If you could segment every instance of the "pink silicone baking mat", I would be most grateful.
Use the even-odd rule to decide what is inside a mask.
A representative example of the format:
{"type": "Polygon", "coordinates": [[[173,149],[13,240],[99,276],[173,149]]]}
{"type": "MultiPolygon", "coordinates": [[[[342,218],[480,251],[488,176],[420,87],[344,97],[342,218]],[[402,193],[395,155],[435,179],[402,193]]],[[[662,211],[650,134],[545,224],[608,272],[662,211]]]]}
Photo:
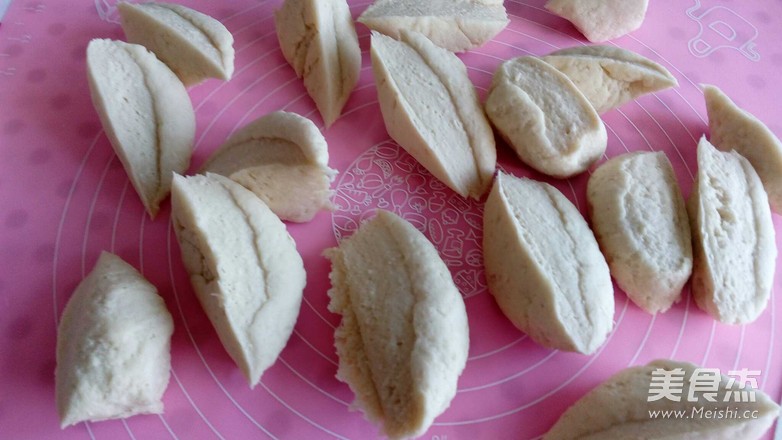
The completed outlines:
{"type": "MultiPolygon", "coordinates": [[[[378,437],[377,429],[349,407],[353,397],[347,385],[337,381],[333,332],[339,317],[326,311],[329,264],[320,254],[378,208],[393,210],[411,221],[434,242],[451,271],[467,305],[471,341],[469,359],[451,406],[424,435],[425,439],[539,438],[567,407],[615,371],[658,358],[673,358],[727,371],[745,368],[760,371],[757,385],[779,402],[782,385],[782,301],[772,296],[768,309],[750,326],[721,326],[696,308],[686,287],[683,301],[657,317],[644,313],[617,290],[614,331],[593,357],[549,350],[535,344],[506,320],[487,291],[480,255],[481,204],[461,198],[434,179],[386,135],[371,73],[368,28],[356,25],[363,56],[360,81],[338,121],[326,130],[310,99],[279,51],[272,18],[279,1],[188,2],[190,6],[222,21],[235,37],[236,71],[230,82],[210,80],[189,90],[198,120],[192,171],[237,128],[270,111],[283,109],[307,116],[322,128],[330,148],[332,166],[341,172],[334,183],[336,212],[321,212],[310,224],[289,224],[307,269],[307,285],[297,324],[285,350],[252,391],[225,352],[190,288],[169,221],[170,207],[166,201],[158,218],[150,222],[109,143],[90,102],[85,73],[85,48],[90,38],[123,38],[113,0],[78,1],[14,0],[0,26],[0,423],[0,438],[43,438],[215,438],[364,439],[378,437]],[[164,396],[165,413],[59,428],[54,399],[56,325],[66,301],[103,249],[115,252],[140,270],[159,290],[174,318],[171,382],[164,396]]],[[[679,80],[679,87],[643,97],[603,116],[609,133],[607,157],[630,151],[664,151],[673,164],[684,193],[689,194],[695,170],[695,142],[708,128],[699,82],[717,84],[741,106],[762,118],[777,135],[782,134],[779,76],[782,71],[782,1],[653,0],[641,29],[611,42],[660,62],[679,80]]],[[[495,67],[506,58],[540,54],[587,42],[568,22],[544,10],[544,0],[506,1],[511,24],[490,43],[460,56],[483,99],[495,67]]],[[[499,165],[507,171],[552,182],[584,212],[587,173],[566,181],[551,181],[523,167],[505,145],[499,144],[499,165]]],[[[350,2],[356,18],[370,2],[350,2]]],[[[774,224],[782,237],[782,221],[775,215],[774,224]]],[[[782,277],[776,275],[775,292],[779,291],[782,277]]]]}

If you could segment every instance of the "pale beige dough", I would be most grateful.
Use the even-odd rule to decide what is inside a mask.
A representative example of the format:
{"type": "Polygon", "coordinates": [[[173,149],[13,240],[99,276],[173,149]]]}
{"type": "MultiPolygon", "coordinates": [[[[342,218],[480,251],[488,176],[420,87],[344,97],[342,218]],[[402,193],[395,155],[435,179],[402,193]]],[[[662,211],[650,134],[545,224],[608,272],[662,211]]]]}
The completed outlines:
{"type": "Polygon", "coordinates": [[[469,333],[465,305],[448,269],[431,242],[410,223],[387,211],[378,211],[376,216],[362,225],[354,234],[325,253],[332,263],[329,311],[342,315],[341,323],[335,332],[335,343],[339,357],[338,379],[348,383],[357,398],[351,406],[360,408],[368,419],[380,425],[383,434],[394,439],[420,436],[449,405],[456,392],[458,378],[465,367],[469,346],[469,333]]]}
{"type": "Polygon", "coordinates": [[[496,151],[493,133],[481,107],[474,87],[467,75],[466,67],[456,55],[435,45],[423,35],[415,32],[401,31],[401,42],[373,31],[371,44],[372,64],[383,119],[389,135],[438,179],[463,197],[480,198],[489,188],[496,165],[496,151]]]}
{"type": "Polygon", "coordinates": [[[283,220],[306,222],[310,220],[321,210],[333,210],[330,185],[338,172],[328,167],[328,146],[324,137],[312,121],[294,113],[277,111],[258,118],[235,133],[217,150],[210,157],[202,168],[202,172],[211,172],[228,177],[251,190],[266,203],[269,208],[283,220]]]}
{"type": "Polygon", "coordinates": [[[519,178],[500,172],[486,203],[483,221],[484,233],[483,241],[484,261],[489,290],[504,313],[514,325],[545,347],[588,354],[594,353],[606,339],[613,326],[614,296],[609,269],[592,232],[578,210],[555,188],[545,183],[519,178]]]}
{"type": "Polygon", "coordinates": [[[175,175],[172,190],[172,222],[179,244],[184,265],[199,301],[214,327],[225,349],[238,366],[252,387],[258,383],[263,372],[274,363],[290,337],[297,319],[306,279],[303,263],[293,240],[280,220],[262,201],[251,192],[232,180],[215,174],[187,177],[175,175]]]}
{"type": "Polygon", "coordinates": [[[55,384],[57,407],[62,428],[84,421],[96,421],[128,417],[138,414],[163,414],[162,398],[169,381],[170,359],[170,341],[173,330],[173,322],[163,300],[152,285],[134,268],[114,254],[103,252],[92,270],[77,287],[63,311],[57,334],[57,362],[55,374],[55,384]]]}
{"type": "Polygon", "coordinates": [[[423,34],[435,44],[454,52],[460,52],[472,49],[482,45],[493,38],[508,25],[509,21],[504,5],[502,1],[477,0],[429,0],[425,1],[409,0],[377,0],[366,9],[357,20],[371,29],[400,40],[402,30],[416,31],[423,34]]]}

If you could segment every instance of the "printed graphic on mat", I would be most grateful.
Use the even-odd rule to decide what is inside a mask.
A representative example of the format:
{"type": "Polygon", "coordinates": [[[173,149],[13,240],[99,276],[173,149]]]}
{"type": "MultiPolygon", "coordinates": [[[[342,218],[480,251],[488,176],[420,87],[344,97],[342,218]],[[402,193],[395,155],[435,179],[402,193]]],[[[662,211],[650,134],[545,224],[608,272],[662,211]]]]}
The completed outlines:
{"type": "Polygon", "coordinates": [[[687,15],[698,24],[699,28],[698,34],[688,42],[689,51],[696,57],[705,57],[718,49],[734,49],[752,61],[760,61],[760,55],[756,50],[755,40],[758,36],[758,30],[754,25],[734,11],[724,6],[716,6],[708,8],[701,5],[701,0],[695,0],[695,5],[686,11],[687,15]]]}
{"type": "Polygon", "coordinates": [[[358,227],[361,222],[373,216],[376,209],[383,209],[394,212],[410,222],[432,241],[450,270],[463,297],[469,297],[485,291],[486,285],[482,262],[481,243],[482,205],[474,200],[462,198],[436,179],[411,156],[395,143],[389,141],[374,146],[361,155],[339,176],[334,195],[335,210],[332,216],[333,231],[337,240],[351,235],[358,227]]]}

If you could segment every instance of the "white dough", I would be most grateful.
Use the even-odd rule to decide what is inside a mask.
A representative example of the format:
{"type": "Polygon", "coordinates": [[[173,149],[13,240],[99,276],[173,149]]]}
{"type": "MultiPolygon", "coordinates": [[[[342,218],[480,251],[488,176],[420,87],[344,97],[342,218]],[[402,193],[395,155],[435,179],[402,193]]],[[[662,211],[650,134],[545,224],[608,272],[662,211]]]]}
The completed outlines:
{"type": "MultiPolygon", "coordinates": [[[[689,363],[670,360],[656,360],[646,365],[627,368],[617,373],[589,392],[568,409],[564,413],[542,440],[577,440],[657,439],[684,440],[706,439],[715,440],[757,440],[767,431],[779,414],[779,406],[767,395],[759,390],[752,390],[756,399],[751,402],[738,401],[733,397],[741,388],[738,382],[724,375],[719,378],[718,386],[712,392],[710,376],[699,376],[708,381],[710,387],[693,390],[694,402],[689,401],[690,388],[699,382],[691,382],[698,367],[689,363]],[[681,371],[680,387],[670,394],[679,398],[679,402],[665,397],[649,402],[649,398],[658,394],[650,392],[650,386],[657,370],[670,372],[681,371]],[[681,411],[689,417],[650,417],[650,411],[681,411]],[[723,417],[709,417],[704,411],[710,411],[714,414],[722,413],[723,417]],[[715,402],[708,401],[705,396],[713,392],[715,402]],[[724,403],[725,395],[731,393],[731,400],[724,403]]],[[[657,380],[663,376],[658,372],[657,380]]]]}
{"type": "Polygon", "coordinates": [[[377,216],[363,224],[354,234],[326,253],[332,263],[329,311],[342,315],[342,321],[335,333],[335,343],[339,357],[338,379],[348,383],[356,398],[353,406],[362,409],[368,419],[379,424],[384,435],[394,439],[420,436],[427,430],[435,418],[447,408],[456,392],[457,380],[465,366],[469,347],[469,333],[465,305],[447,267],[432,244],[410,223],[387,211],[378,211],[377,216]]]}
{"type": "Polygon", "coordinates": [[[62,427],[82,422],[129,417],[138,414],[163,414],[162,398],[169,381],[170,359],[170,341],[173,330],[173,321],[155,287],[131,266],[115,255],[103,251],[92,271],[77,287],[66,306],[59,325],[57,337],[56,393],[57,407],[62,427]]]}
{"type": "Polygon", "coordinates": [[[526,56],[504,61],[494,74],[488,97],[485,106],[487,115],[495,127],[515,151],[521,160],[538,171],[557,178],[565,178],[583,172],[604,153],[607,145],[607,133],[604,125],[594,108],[568,77],[547,63],[537,58],[526,56]]]}
{"type": "Polygon", "coordinates": [[[488,190],[496,165],[496,151],[493,133],[480,105],[477,94],[467,75],[466,67],[454,54],[435,45],[420,33],[402,31],[401,42],[373,31],[371,45],[372,65],[384,122],[390,136],[438,179],[463,197],[469,196],[478,199],[488,190]]]}
{"type": "Polygon", "coordinates": [[[240,368],[252,387],[258,383],[263,372],[273,364],[289,339],[297,319],[306,279],[303,263],[293,240],[280,220],[262,201],[251,192],[232,180],[215,174],[187,177],[175,176],[172,191],[172,220],[180,246],[183,260],[196,294],[227,352],[240,368]]]}
{"type": "Polygon", "coordinates": [[[190,99],[184,86],[169,68],[142,46],[118,41],[96,39],[89,43],[87,51],[87,69],[92,100],[107,136],[151,218],[157,214],[161,201],[169,194],[172,172],[183,173],[189,165],[195,133],[195,116],[190,99]]]}
{"type": "Polygon", "coordinates": [[[773,284],[777,253],[774,229],[767,197],[757,173],[746,159],[734,151],[722,152],[716,150],[703,136],[698,145],[698,173],[688,205],[694,250],[694,263],[692,283],[692,291],[697,305],[721,322],[731,324],[744,324],[756,320],[767,306],[773,284]]]}
{"type": "Polygon", "coordinates": [[[294,69],[298,77],[302,78],[305,88],[314,101],[327,127],[331,126],[339,117],[343,108],[358,80],[361,64],[361,54],[350,10],[345,0],[285,0],[280,9],[275,12],[275,26],[281,50],[286,60],[294,69]]]}
{"type": "Polygon", "coordinates": [[[735,150],[749,161],[758,174],[768,195],[770,205],[773,212],[782,213],[782,142],[764,123],[754,116],[735,105],[731,99],[715,86],[704,85],[703,88],[709,120],[710,142],[721,151],[728,151],[735,150]]]}
{"type": "Polygon", "coordinates": [[[484,261],[489,290],[504,313],[512,323],[538,343],[549,348],[592,354],[605,340],[613,326],[614,303],[613,288],[607,264],[587,223],[572,203],[555,188],[547,184],[528,179],[522,179],[500,172],[486,203],[483,221],[484,231],[483,243],[484,261]]]}
{"type": "Polygon", "coordinates": [[[322,134],[310,120],[294,113],[278,111],[268,114],[250,123],[235,133],[210,157],[202,168],[202,172],[211,172],[228,177],[251,190],[266,203],[269,208],[283,220],[298,222],[310,221],[320,209],[333,210],[330,185],[338,172],[328,167],[328,146],[322,134]]]}
{"type": "Polygon", "coordinates": [[[681,299],[681,290],[689,278],[692,270],[692,249],[688,217],[684,200],[676,180],[671,164],[663,152],[626,153],[611,159],[596,169],[589,179],[587,187],[587,194],[594,231],[615,280],[633,302],[650,313],[664,312],[681,299]]]}
{"type": "Polygon", "coordinates": [[[549,0],[544,7],[550,11],[570,21],[589,40],[593,42],[602,42],[616,38],[638,29],[643,23],[648,5],[648,0],[549,0]]]}
{"type": "Polygon", "coordinates": [[[493,38],[508,25],[509,21],[502,1],[478,0],[429,0],[425,1],[409,0],[377,0],[365,10],[357,20],[371,29],[397,39],[401,38],[402,29],[422,33],[435,44],[454,52],[460,52],[480,46],[493,38]]]}
{"type": "Polygon", "coordinates": [[[617,107],[642,95],[678,86],[678,82],[669,71],[659,64],[629,50],[613,46],[592,45],[575,47],[559,50],[541,58],[568,76],[591,103],[599,114],[617,107]]]}
{"type": "Polygon", "coordinates": [[[234,70],[234,59],[233,36],[218,20],[197,11],[177,4],[148,2],[139,4],[120,2],[117,6],[120,15],[122,26],[128,42],[143,45],[156,54],[159,59],[168,65],[186,86],[196,84],[208,78],[230,79],[234,70]]]}

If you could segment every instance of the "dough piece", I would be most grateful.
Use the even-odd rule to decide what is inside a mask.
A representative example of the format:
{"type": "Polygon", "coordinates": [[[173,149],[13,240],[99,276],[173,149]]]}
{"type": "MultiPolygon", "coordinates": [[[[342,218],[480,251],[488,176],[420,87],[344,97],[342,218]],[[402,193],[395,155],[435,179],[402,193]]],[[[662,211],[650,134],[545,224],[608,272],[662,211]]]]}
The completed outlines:
{"type": "Polygon", "coordinates": [[[699,307],[721,322],[729,324],[744,324],[754,321],[765,309],[772,289],[777,253],[774,229],[766,194],[758,175],[747,160],[736,152],[719,152],[702,136],[697,149],[698,172],[688,206],[692,232],[694,259],[692,290],[695,300],[699,307]]]}
{"type": "Polygon", "coordinates": [[[280,47],[286,60],[294,69],[298,77],[302,78],[305,87],[315,103],[327,127],[337,120],[358,80],[361,64],[361,54],[350,10],[345,0],[285,0],[281,8],[275,12],[275,21],[280,47]]]}
{"type": "Polygon", "coordinates": [[[453,53],[436,46],[421,34],[402,30],[401,42],[373,31],[371,46],[372,64],[382,115],[389,135],[438,179],[463,197],[469,196],[478,199],[488,190],[496,165],[496,151],[493,133],[480,105],[477,94],[467,75],[466,67],[453,53]]]}
{"type": "Polygon", "coordinates": [[[505,61],[495,72],[485,106],[488,117],[503,137],[513,148],[523,162],[542,173],[559,178],[565,178],[583,172],[604,153],[607,145],[607,133],[604,125],[594,108],[568,77],[547,63],[537,58],[526,56],[505,61]]]}
{"type": "Polygon", "coordinates": [[[485,267],[489,289],[503,312],[513,324],[543,346],[555,349],[591,354],[604,342],[613,325],[614,303],[613,289],[607,264],[589,227],[577,209],[555,188],[545,183],[519,178],[500,172],[485,205],[483,246],[485,267]]]}
{"type": "Polygon", "coordinates": [[[234,59],[233,36],[219,21],[209,16],[181,5],[165,3],[146,3],[136,4],[121,2],[117,5],[123,29],[129,43],[141,44],[150,50],[173,71],[186,86],[197,84],[208,78],[215,78],[228,81],[234,72],[234,59]]]}
{"type": "Polygon", "coordinates": [[[779,414],[779,406],[760,390],[743,388],[737,380],[721,374],[718,389],[705,391],[701,388],[693,390],[693,400],[688,402],[693,375],[710,381],[713,373],[689,363],[670,360],[656,360],[647,365],[628,368],[617,373],[588,393],[566,411],[542,440],[574,440],[579,439],[602,440],[629,439],[710,439],[714,440],[759,439],[767,431],[779,414]],[[679,401],[672,400],[662,394],[658,400],[654,391],[664,372],[676,372],[673,381],[681,386],[672,393],[679,401]],[[680,411],[688,417],[650,417],[650,411],[680,411]],[[743,402],[735,397],[740,389],[755,395],[753,402],[743,402]],[[728,414],[723,417],[710,417],[704,412],[712,410],[711,414],[728,414]],[[706,395],[715,391],[714,402],[708,401],[706,395]],[[725,396],[730,394],[729,402],[724,402],[725,396]],[[650,387],[654,379],[655,387],[650,387]]]}
{"type": "Polygon", "coordinates": [[[191,102],[185,88],[170,69],[142,46],[104,39],[91,40],[87,50],[87,67],[92,101],[108,138],[149,214],[154,219],[161,202],[170,192],[172,172],[182,173],[188,168],[195,134],[195,116],[191,102]]]}
{"type": "Polygon", "coordinates": [[[635,304],[652,314],[668,310],[673,303],[680,301],[682,288],[689,278],[692,270],[692,251],[689,225],[686,207],[671,164],[663,152],[645,152],[624,154],[611,159],[596,169],[588,181],[587,194],[594,231],[615,280],[635,304]]]}
{"type": "Polygon", "coordinates": [[[368,7],[357,20],[371,29],[397,39],[401,39],[401,31],[405,29],[421,33],[437,45],[454,52],[466,51],[482,45],[493,38],[508,25],[509,21],[503,2],[494,0],[431,0],[422,2],[414,0],[377,0],[368,7]]]}
{"type": "Polygon", "coordinates": [[[644,20],[649,0],[549,0],[544,7],[550,11],[568,20],[591,42],[602,42],[622,36],[639,28],[644,20]]]}
{"type": "Polygon", "coordinates": [[[469,331],[464,303],[448,269],[431,243],[411,224],[391,213],[379,210],[376,216],[362,225],[352,236],[342,240],[339,247],[327,250],[326,255],[332,263],[329,311],[342,315],[341,325],[335,330],[335,344],[339,357],[338,379],[348,383],[356,398],[353,406],[361,408],[369,420],[380,424],[384,434],[391,438],[418,437],[428,429],[434,419],[448,407],[456,392],[458,378],[465,367],[469,346],[469,331]]]}
{"type": "Polygon", "coordinates": [[[720,150],[725,151],[735,150],[750,162],[758,174],[768,195],[771,208],[774,212],[782,214],[782,142],[765,124],[751,114],[738,107],[717,87],[709,85],[702,85],[704,93],[709,121],[710,139],[713,145],[720,150]]]}
{"type": "Polygon", "coordinates": [[[230,178],[251,190],[267,204],[270,209],[282,219],[297,222],[310,221],[320,209],[332,210],[330,185],[338,172],[328,167],[328,146],[322,134],[310,120],[294,113],[278,111],[268,114],[252,122],[234,134],[211,156],[201,170],[216,173],[230,178]]]}
{"type": "Polygon", "coordinates": [[[181,250],[183,261],[197,296],[227,352],[240,368],[252,387],[258,383],[263,372],[274,363],[287,342],[297,319],[306,278],[302,260],[284,225],[254,193],[229,179],[215,174],[187,177],[175,176],[172,191],[172,219],[181,250]]]}
{"type": "Polygon", "coordinates": [[[155,287],[131,266],[115,255],[103,251],[92,271],[77,287],[66,306],[59,325],[57,339],[56,392],[57,408],[63,428],[84,421],[95,421],[128,417],[138,414],[163,414],[162,397],[168,385],[170,368],[170,341],[173,330],[173,321],[155,287]]]}
{"type": "Polygon", "coordinates": [[[554,52],[541,58],[568,76],[591,103],[598,113],[604,113],[644,94],[678,86],[678,82],[669,71],[659,64],[631,51],[617,47],[593,45],[569,48],[554,52]]]}

